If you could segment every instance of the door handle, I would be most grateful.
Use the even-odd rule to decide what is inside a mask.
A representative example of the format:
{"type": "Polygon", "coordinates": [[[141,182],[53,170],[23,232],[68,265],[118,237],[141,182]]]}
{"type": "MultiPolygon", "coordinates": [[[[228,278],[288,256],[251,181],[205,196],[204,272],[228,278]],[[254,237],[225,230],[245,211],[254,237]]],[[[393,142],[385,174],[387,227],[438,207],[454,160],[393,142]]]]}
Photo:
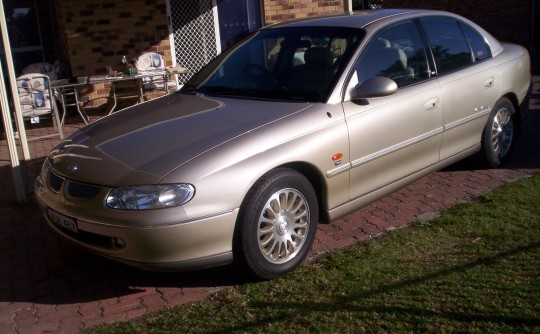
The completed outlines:
{"type": "Polygon", "coordinates": [[[433,110],[437,108],[439,104],[439,99],[438,97],[434,97],[432,98],[431,98],[426,102],[424,106],[426,109],[427,110],[433,110]]]}
{"type": "Polygon", "coordinates": [[[490,88],[494,86],[494,77],[489,77],[484,83],[484,87],[486,88],[490,88]]]}

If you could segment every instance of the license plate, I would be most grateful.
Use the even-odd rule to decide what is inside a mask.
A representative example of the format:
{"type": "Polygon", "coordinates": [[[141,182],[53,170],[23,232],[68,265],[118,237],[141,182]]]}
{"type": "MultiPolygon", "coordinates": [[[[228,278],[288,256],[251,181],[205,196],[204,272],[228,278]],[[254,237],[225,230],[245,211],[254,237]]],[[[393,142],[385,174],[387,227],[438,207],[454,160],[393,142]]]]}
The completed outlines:
{"type": "Polygon", "coordinates": [[[78,232],[77,224],[75,219],[71,218],[50,209],[47,209],[47,213],[49,218],[53,223],[70,231],[75,233],[79,233],[78,232]]]}

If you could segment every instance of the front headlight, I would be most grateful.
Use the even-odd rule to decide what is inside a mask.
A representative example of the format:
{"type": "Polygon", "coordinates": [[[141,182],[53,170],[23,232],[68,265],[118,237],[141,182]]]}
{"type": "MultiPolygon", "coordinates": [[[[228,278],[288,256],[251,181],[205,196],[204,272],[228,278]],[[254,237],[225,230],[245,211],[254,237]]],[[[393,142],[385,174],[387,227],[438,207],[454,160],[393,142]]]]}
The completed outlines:
{"type": "Polygon", "coordinates": [[[106,203],[108,207],[116,209],[131,210],[143,210],[164,208],[182,205],[186,203],[193,198],[196,189],[190,184],[166,184],[164,185],[125,186],[114,188],[107,197],[106,203]]]}

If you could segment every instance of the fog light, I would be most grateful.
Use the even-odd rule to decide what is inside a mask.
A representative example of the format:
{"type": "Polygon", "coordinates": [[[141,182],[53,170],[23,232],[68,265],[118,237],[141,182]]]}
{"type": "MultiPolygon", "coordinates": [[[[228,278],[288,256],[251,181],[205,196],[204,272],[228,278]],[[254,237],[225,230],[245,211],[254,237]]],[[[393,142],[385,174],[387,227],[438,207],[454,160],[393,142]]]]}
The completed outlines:
{"type": "Polygon", "coordinates": [[[120,249],[125,247],[126,245],[126,244],[124,240],[120,238],[112,238],[112,244],[113,248],[120,249]]]}

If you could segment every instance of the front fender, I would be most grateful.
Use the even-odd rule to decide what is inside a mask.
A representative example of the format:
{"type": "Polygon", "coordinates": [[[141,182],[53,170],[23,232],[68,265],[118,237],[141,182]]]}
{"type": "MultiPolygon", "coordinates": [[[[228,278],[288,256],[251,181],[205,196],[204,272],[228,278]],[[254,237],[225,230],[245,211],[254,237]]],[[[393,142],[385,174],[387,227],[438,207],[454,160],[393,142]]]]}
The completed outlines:
{"type": "Polygon", "coordinates": [[[326,177],[326,172],[336,168],[336,164],[345,164],[349,162],[349,148],[347,128],[340,105],[329,105],[321,104],[309,109],[240,136],[198,157],[170,174],[161,181],[165,183],[184,182],[193,184],[197,190],[193,199],[183,206],[187,215],[192,219],[239,208],[247,192],[258,179],[270,170],[279,166],[298,163],[310,165],[320,175],[325,193],[320,195],[326,208],[331,208],[349,200],[348,183],[348,173],[343,173],[330,177],[326,177]],[[338,162],[333,160],[338,153],[342,155],[338,162]]]}

